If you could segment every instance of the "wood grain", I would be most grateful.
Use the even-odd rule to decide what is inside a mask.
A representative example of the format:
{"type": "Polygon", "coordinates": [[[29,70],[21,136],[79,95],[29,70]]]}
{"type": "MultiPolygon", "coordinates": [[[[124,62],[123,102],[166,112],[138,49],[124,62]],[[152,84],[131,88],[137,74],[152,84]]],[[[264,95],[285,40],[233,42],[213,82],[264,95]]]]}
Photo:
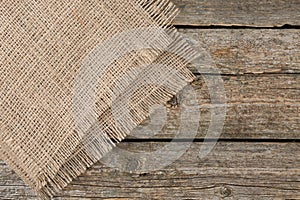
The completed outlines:
{"type": "MultiPolygon", "coordinates": [[[[296,29],[202,29],[193,28],[179,30],[201,44],[211,58],[214,64],[220,71],[226,93],[227,107],[225,124],[221,139],[260,139],[264,138],[278,140],[276,143],[260,142],[218,142],[211,153],[203,159],[199,158],[199,148],[204,144],[197,142],[191,143],[190,149],[180,158],[165,168],[157,171],[146,173],[139,172],[143,167],[151,165],[148,157],[123,156],[113,151],[67,187],[57,199],[161,199],[260,199],[264,200],[275,199],[300,199],[300,143],[293,142],[285,143],[282,139],[300,139],[300,32],[296,29]],[[121,170],[103,165],[105,161],[120,166],[121,170]]],[[[207,28],[211,25],[233,26],[270,27],[288,25],[300,26],[300,0],[250,0],[246,1],[230,0],[226,1],[218,0],[173,0],[181,11],[173,24],[183,27],[199,26],[207,28]]],[[[37,199],[36,195],[23,182],[4,162],[0,160],[0,199],[37,199]]],[[[201,110],[198,130],[196,138],[203,138],[206,134],[210,120],[212,109],[221,105],[211,104],[208,88],[202,76],[198,74],[198,79],[192,83],[197,95],[198,105],[201,110]]],[[[175,106],[167,109],[167,121],[151,138],[173,138],[178,129],[182,96],[176,101],[171,103],[175,106]]],[[[141,138],[141,142],[128,142],[122,143],[118,146],[132,152],[153,152],[168,144],[161,142],[147,142],[141,138]]],[[[178,152],[173,149],[164,151],[165,155],[171,155],[178,152]]],[[[138,137],[149,139],[149,135],[141,133],[138,137]]],[[[205,76],[209,79],[214,79],[215,74],[205,76]]],[[[174,147],[181,147],[179,141],[174,147]]],[[[155,121],[164,121],[158,117],[155,121]]],[[[163,162],[172,158],[168,156],[163,162]]],[[[142,124],[147,125],[149,120],[142,124]]],[[[197,68],[202,65],[197,63],[197,68]]],[[[152,155],[157,158],[161,156],[152,155]]]]}
{"type": "MultiPolygon", "coordinates": [[[[198,154],[201,143],[193,143],[188,151],[179,159],[170,165],[163,169],[149,173],[139,173],[136,171],[144,165],[151,164],[146,160],[140,159],[136,160],[134,156],[130,156],[118,158],[113,154],[109,155],[111,161],[121,163],[122,166],[132,169],[131,173],[121,171],[114,168],[107,167],[99,162],[95,165],[66,188],[60,196],[54,199],[173,199],[261,199],[265,200],[270,199],[300,199],[300,156],[300,148],[299,143],[218,143],[210,154],[203,159],[198,158],[198,154]]],[[[35,199],[36,197],[32,191],[2,162],[0,162],[0,199],[35,199]]],[[[119,147],[135,152],[139,151],[143,152],[152,151],[166,145],[166,143],[124,143],[119,147]]],[[[172,154],[172,152],[165,151],[166,154],[172,154]]]]}
{"type": "MultiPolygon", "coordinates": [[[[300,75],[294,74],[288,75],[258,75],[236,76],[222,76],[223,81],[226,94],[227,107],[226,118],[223,131],[220,138],[252,138],[295,139],[300,138],[300,75]]],[[[152,117],[153,121],[147,120],[137,127],[133,133],[135,137],[144,138],[173,138],[178,132],[182,121],[180,99],[175,107],[167,109],[167,118],[162,114],[157,114],[152,117]],[[156,132],[148,133],[143,130],[144,126],[151,126],[152,130],[159,130],[156,132]],[[154,136],[149,136],[149,134],[157,134],[154,136]]],[[[218,104],[212,104],[210,100],[209,90],[206,86],[204,79],[199,76],[198,80],[193,82],[192,85],[197,97],[199,111],[199,128],[196,138],[202,138],[206,135],[211,119],[212,109],[221,105],[218,104]]],[[[189,134],[195,127],[187,127],[184,133],[178,138],[184,138],[189,137],[189,134]]],[[[222,96],[216,92],[219,85],[216,85],[212,90],[218,96],[222,96]]],[[[184,120],[193,123],[195,120],[191,118],[184,120]]],[[[207,76],[212,79],[215,79],[215,76],[207,76]]],[[[189,99],[189,96],[184,96],[183,99],[189,99]]]]}
{"type": "Polygon", "coordinates": [[[174,0],[174,3],[178,6],[181,11],[180,15],[176,19],[174,23],[177,25],[190,25],[197,26],[220,25],[228,26],[235,25],[263,27],[268,27],[281,26],[286,24],[295,25],[300,25],[300,1],[296,0],[246,0],[248,1],[231,0],[174,0]]]}
{"type": "MultiPolygon", "coordinates": [[[[296,30],[226,30],[181,29],[180,31],[197,41],[203,44],[203,49],[211,56],[212,64],[219,70],[223,80],[226,95],[227,107],[226,118],[223,132],[220,138],[252,138],[295,139],[300,138],[300,58],[300,33],[296,30]]],[[[206,134],[211,118],[211,109],[215,106],[210,103],[209,91],[203,79],[199,74],[199,79],[191,84],[196,91],[198,103],[201,110],[197,138],[203,138],[206,134]]],[[[168,117],[165,124],[161,129],[156,127],[163,125],[152,125],[157,132],[154,138],[173,138],[179,129],[180,115],[180,105],[175,108],[167,109],[168,117]]],[[[149,138],[148,134],[137,131],[140,138],[149,138]]],[[[155,121],[164,121],[164,119],[158,115],[155,121]]],[[[207,75],[208,79],[215,79],[215,75],[211,76],[207,75]]],[[[149,125],[149,120],[146,120],[142,125],[149,125]]],[[[194,64],[201,69],[201,63],[194,64]]],[[[142,130],[141,126],[135,130],[142,130]]],[[[218,87],[216,84],[215,94],[218,87]]]]}
{"type": "MultiPolygon", "coordinates": [[[[299,143],[229,143],[218,143],[210,156],[203,161],[196,157],[200,144],[194,143],[193,148],[188,157],[183,157],[165,170],[147,174],[135,174],[122,173],[108,167],[104,167],[99,163],[67,188],[61,199],[76,199],[80,198],[91,199],[130,199],[134,198],[159,199],[211,199],[268,199],[299,198],[299,153],[299,143]]],[[[205,42],[207,50],[213,55],[216,65],[221,70],[228,105],[224,130],[221,138],[233,139],[238,138],[244,139],[246,138],[299,139],[300,121],[300,94],[299,53],[298,32],[291,30],[280,31],[274,30],[208,30],[188,29],[182,31],[197,40],[205,42]],[[230,56],[233,51],[239,55],[235,61],[234,56],[230,56]],[[245,35],[255,37],[251,40],[245,35]],[[256,47],[253,42],[261,44],[256,47]],[[256,54],[262,51],[262,55],[256,54]]],[[[1,161],[0,175],[0,199],[36,199],[34,193],[1,161]]],[[[196,91],[201,113],[197,138],[204,138],[210,120],[211,110],[214,106],[210,103],[210,97],[205,83],[199,74],[198,79],[191,84],[196,91]]],[[[152,138],[173,138],[178,128],[180,101],[176,108],[168,108],[168,119],[164,127],[152,138]]],[[[134,151],[154,149],[163,144],[145,143],[131,143],[121,144],[134,151]]],[[[130,163],[123,166],[134,167],[137,162],[129,159],[130,163]]],[[[209,79],[216,75],[207,75],[209,79]]]]}
{"type": "Polygon", "coordinates": [[[253,74],[270,73],[274,74],[283,73],[300,73],[300,30],[269,30],[265,29],[261,30],[245,29],[179,29],[180,32],[186,35],[203,47],[202,51],[207,53],[214,65],[219,69],[221,74],[253,74]]]}

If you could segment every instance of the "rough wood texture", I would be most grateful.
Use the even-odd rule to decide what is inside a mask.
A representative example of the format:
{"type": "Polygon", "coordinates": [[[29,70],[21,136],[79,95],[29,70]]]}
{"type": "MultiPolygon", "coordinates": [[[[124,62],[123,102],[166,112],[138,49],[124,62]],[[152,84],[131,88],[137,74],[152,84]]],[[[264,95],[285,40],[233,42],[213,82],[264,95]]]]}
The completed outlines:
{"type": "MultiPolygon", "coordinates": [[[[137,159],[133,157],[119,157],[111,153],[101,161],[110,159],[133,173],[122,172],[104,165],[99,162],[76,180],[56,199],[155,199],[243,199],[260,199],[265,200],[278,199],[300,199],[300,143],[281,143],[283,139],[300,139],[300,33],[298,29],[181,29],[180,31],[200,42],[207,51],[221,72],[224,83],[228,105],[224,130],[220,138],[229,139],[242,139],[249,138],[256,139],[267,138],[274,139],[275,143],[262,142],[258,143],[228,142],[219,142],[208,156],[201,160],[198,155],[201,143],[194,142],[189,150],[178,160],[164,169],[149,173],[137,173],[138,169],[148,165],[147,159],[137,159]]],[[[250,0],[246,1],[228,0],[174,0],[175,4],[179,6],[181,12],[175,21],[175,25],[200,26],[216,25],[229,26],[236,25],[260,27],[281,26],[285,24],[300,25],[300,0],[250,0]]],[[[36,199],[35,195],[4,162],[0,160],[0,199],[36,199]]],[[[205,136],[210,119],[211,109],[216,106],[210,104],[208,89],[200,75],[198,80],[193,83],[193,87],[196,91],[201,113],[197,138],[201,138],[205,136]]],[[[167,110],[167,121],[161,130],[152,138],[173,138],[178,127],[180,115],[179,110],[181,105],[175,101],[171,103],[174,107],[167,110]]],[[[144,142],[132,142],[119,144],[122,148],[135,152],[146,152],[157,150],[168,143],[152,143],[140,140],[144,142]]],[[[216,76],[210,74],[209,79],[216,76]]],[[[164,121],[157,117],[156,121],[164,121]]],[[[144,125],[150,122],[145,120],[144,125]]],[[[166,155],[175,151],[170,152],[166,151],[166,155]]]]}
{"type": "MultiPolygon", "coordinates": [[[[299,138],[300,122],[300,75],[295,74],[283,75],[263,75],[233,76],[222,76],[224,83],[226,93],[227,105],[227,110],[224,128],[221,138],[263,138],[286,139],[294,139],[299,138]]],[[[167,121],[163,124],[165,115],[159,114],[153,116],[154,122],[146,121],[140,126],[136,128],[135,134],[142,138],[150,138],[145,132],[144,136],[141,128],[152,123],[153,130],[159,130],[156,134],[155,138],[173,138],[179,129],[180,121],[180,99],[177,106],[167,109],[167,121]],[[158,128],[164,125],[162,129],[158,128]]],[[[203,138],[206,134],[211,118],[211,109],[220,105],[210,103],[210,96],[204,80],[199,75],[199,80],[192,83],[193,87],[196,92],[200,110],[200,118],[197,138],[203,138]]],[[[213,76],[209,76],[211,79],[216,78],[213,76]]],[[[184,133],[181,137],[185,137],[184,133]]]]}
{"type": "Polygon", "coordinates": [[[256,74],[265,73],[300,73],[300,31],[296,29],[280,30],[271,30],[263,29],[261,30],[245,29],[179,29],[181,33],[185,34],[196,41],[199,42],[211,57],[212,61],[214,61],[216,66],[222,74],[243,74],[252,73],[256,74]]]}
{"type": "Polygon", "coordinates": [[[266,27],[281,26],[285,24],[296,25],[300,25],[300,0],[246,0],[248,1],[233,0],[174,0],[174,3],[180,8],[181,12],[179,16],[175,19],[175,24],[180,25],[192,25],[196,26],[219,25],[224,25],[228,26],[232,25],[255,26],[266,27]]]}
{"type": "MultiPolygon", "coordinates": [[[[300,189],[299,164],[299,143],[270,144],[264,143],[219,143],[209,157],[202,162],[195,157],[199,144],[195,143],[192,151],[165,170],[143,175],[122,173],[98,164],[72,184],[62,195],[63,199],[94,198],[113,199],[139,198],[174,199],[214,199],[268,199],[299,198],[300,189]]],[[[299,41],[299,33],[295,30],[286,30],[282,32],[278,30],[194,30],[181,30],[196,39],[202,40],[215,61],[216,65],[222,72],[228,105],[227,117],[222,138],[265,138],[282,139],[286,138],[299,139],[300,121],[300,108],[299,41]]],[[[35,199],[33,192],[1,161],[0,175],[0,199],[35,199]]],[[[208,91],[203,80],[200,78],[192,84],[197,93],[201,111],[201,119],[197,137],[201,138],[205,136],[210,117],[210,108],[208,91]]],[[[168,110],[168,121],[156,138],[172,138],[177,129],[179,116],[178,110],[179,106],[168,110]]],[[[144,143],[129,148],[134,149],[145,149],[154,148],[159,144],[150,144],[146,148],[144,143]]]]}
{"type": "MultiPolygon", "coordinates": [[[[227,106],[226,120],[221,138],[255,138],[294,139],[299,138],[300,122],[300,45],[300,34],[298,30],[251,30],[247,29],[239,30],[221,30],[181,29],[180,31],[197,41],[203,44],[203,48],[207,50],[215,65],[223,76],[225,90],[226,94],[227,106]]],[[[197,93],[197,97],[201,111],[198,134],[197,138],[203,138],[206,134],[211,117],[211,108],[209,92],[203,79],[199,75],[199,79],[192,84],[197,93]]],[[[178,130],[180,115],[179,111],[180,105],[175,108],[168,109],[168,118],[163,129],[155,128],[155,130],[160,130],[154,138],[173,138],[178,130]]],[[[157,115],[155,121],[164,121],[157,115]]],[[[147,134],[143,135],[139,133],[139,137],[149,137],[147,134]]],[[[148,119],[143,125],[150,124],[148,119]]],[[[215,78],[215,75],[206,77],[215,78]]]]}
{"type": "MultiPolygon", "coordinates": [[[[123,166],[128,167],[134,172],[131,173],[122,172],[112,168],[106,167],[98,163],[81,176],[70,185],[66,189],[57,199],[76,199],[80,197],[87,199],[204,199],[261,199],[265,200],[278,199],[300,199],[300,156],[300,147],[298,143],[269,143],[265,144],[257,143],[218,143],[210,154],[205,159],[199,159],[198,154],[201,143],[193,143],[189,151],[178,160],[164,169],[148,173],[137,173],[133,171],[148,162],[128,157],[117,159],[123,166]]],[[[35,199],[35,196],[23,183],[2,161],[0,164],[0,199],[35,199]]],[[[140,151],[147,152],[161,147],[164,143],[124,143],[121,147],[131,151],[140,151]]]]}
{"type": "MultiPolygon", "coordinates": [[[[96,165],[65,191],[63,197],[84,198],[129,198],[133,197],[152,198],[174,197],[180,199],[199,199],[199,196],[204,198],[253,199],[263,198],[268,199],[299,198],[299,189],[299,147],[299,143],[275,144],[220,143],[206,162],[202,163],[191,155],[194,151],[190,153],[190,158],[183,158],[166,170],[143,176],[120,173],[100,165],[96,165]],[[189,169],[192,165],[194,172],[188,175],[182,175],[181,168],[189,169]]],[[[224,131],[220,138],[268,138],[279,139],[290,138],[295,139],[299,138],[300,123],[300,106],[299,43],[299,33],[295,30],[286,30],[282,32],[278,30],[206,30],[189,29],[181,31],[204,43],[223,76],[228,108],[224,131]]],[[[0,199],[35,199],[34,195],[28,187],[2,162],[1,164],[0,199]]],[[[208,91],[203,80],[200,75],[198,80],[193,83],[193,88],[197,91],[199,103],[201,110],[201,119],[197,137],[204,138],[210,118],[210,104],[208,91]]],[[[175,108],[168,109],[168,121],[162,130],[155,138],[172,138],[177,130],[180,113],[175,104],[175,108]]],[[[145,148],[142,144],[133,148],[140,149],[145,148]]],[[[151,149],[156,144],[151,144],[151,149]]]]}

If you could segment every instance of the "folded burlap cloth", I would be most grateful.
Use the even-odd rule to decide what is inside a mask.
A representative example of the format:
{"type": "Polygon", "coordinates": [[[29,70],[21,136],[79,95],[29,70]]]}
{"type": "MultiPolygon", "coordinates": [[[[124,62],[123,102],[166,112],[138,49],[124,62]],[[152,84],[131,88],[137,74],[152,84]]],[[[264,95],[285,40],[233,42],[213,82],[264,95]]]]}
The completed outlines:
{"type": "Polygon", "coordinates": [[[152,105],[166,102],[195,77],[186,67],[196,54],[186,41],[182,38],[170,24],[177,12],[175,6],[167,0],[32,0],[10,1],[1,1],[0,14],[0,127],[0,157],[33,189],[43,198],[48,198],[56,194],[69,183],[109,151],[149,115],[149,110],[152,105]]]}

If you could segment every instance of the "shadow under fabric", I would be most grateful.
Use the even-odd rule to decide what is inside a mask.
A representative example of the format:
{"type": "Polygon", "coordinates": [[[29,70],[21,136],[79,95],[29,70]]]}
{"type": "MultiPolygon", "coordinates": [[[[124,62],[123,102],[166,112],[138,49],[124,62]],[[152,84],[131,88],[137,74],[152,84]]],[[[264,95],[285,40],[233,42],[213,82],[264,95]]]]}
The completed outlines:
{"type": "MultiPolygon", "coordinates": [[[[175,29],[171,26],[171,22],[177,14],[177,10],[173,4],[167,0],[78,0],[74,1],[52,0],[41,1],[31,0],[9,1],[1,2],[0,19],[0,87],[0,157],[42,198],[48,198],[57,194],[75,178],[96,162],[106,153],[112,149],[115,143],[119,142],[129,134],[131,130],[149,116],[149,110],[152,105],[163,103],[167,101],[195,77],[186,67],[197,53],[177,34],[175,29]],[[93,108],[97,116],[95,121],[88,117],[83,119],[84,115],[75,115],[90,128],[81,132],[77,128],[74,118],[76,107],[74,100],[75,93],[74,85],[80,86],[78,75],[86,62],[94,65],[110,58],[111,52],[104,48],[98,50],[103,57],[93,57],[93,52],[99,45],[119,34],[142,28],[152,28],[165,29],[164,35],[154,35],[150,30],[147,38],[154,37],[150,48],[130,51],[115,60],[111,59],[108,67],[98,79],[93,108]],[[123,102],[125,97],[130,97],[126,103],[123,102]],[[148,82],[144,80],[155,80],[155,83],[148,82]],[[129,111],[124,113],[124,109],[129,111]],[[141,66],[145,67],[139,70],[141,66]]],[[[91,80],[95,79],[96,74],[90,73],[81,80],[91,80]]],[[[141,48],[143,41],[128,41],[126,48],[131,49],[130,45],[141,43],[141,48]]],[[[110,45],[116,47],[114,51],[119,52],[117,39],[110,45]]],[[[83,82],[81,86],[88,86],[92,83],[83,82]]],[[[88,88],[86,95],[83,88],[83,95],[88,96],[88,88]]]]}

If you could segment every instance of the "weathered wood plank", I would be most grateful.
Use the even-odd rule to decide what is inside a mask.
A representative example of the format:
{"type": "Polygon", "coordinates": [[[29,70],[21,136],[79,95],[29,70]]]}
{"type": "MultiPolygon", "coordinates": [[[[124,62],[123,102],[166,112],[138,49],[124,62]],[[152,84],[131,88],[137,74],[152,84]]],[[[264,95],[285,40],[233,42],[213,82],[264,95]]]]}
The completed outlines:
{"type": "Polygon", "coordinates": [[[181,12],[174,22],[177,25],[192,25],[196,26],[219,25],[225,25],[227,26],[232,25],[255,26],[266,27],[281,26],[285,24],[296,25],[300,25],[300,1],[296,0],[250,0],[246,1],[232,0],[222,1],[224,0],[173,0],[176,5],[180,8],[181,12]]]}
{"type": "Polygon", "coordinates": [[[234,74],[257,73],[300,73],[300,31],[295,29],[295,30],[290,29],[284,30],[273,30],[233,29],[179,29],[180,32],[185,34],[199,43],[206,51],[222,74],[234,74]]]}
{"type": "MultiPolygon", "coordinates": [[[[223,131],[220,138],[253,138],[293,139],[300,138],[300,75],[295,74],[285,75],[269,75],[263,74],[261,75],[233,76],[222,76],[226,95],[227,107],[226,118],[223,131]]],[[[180,101],[177,107],[167,109],[167,118],[162,114],[157,114],[153,116],[154,121],[147,120],[135,129],[134,136],[142,138],[173,138],[178,132],[182,120],[181,116],[180,101]],[[144,127],[150,124],[152,124],[151,130],[157,130],[153,132],[145,132],[144,127]],[[157,134],[154,136],[151,134],[157,134]]],[[[199,128],[196,138],[202,138],[206,135],[211,119],[212,108],[220,106],[221,105],[211,104],[209,92],[204,80],[199,76],[198,80],[192,83],[193,88],[195,91],[200,110],[199,117],[199,128]]],[[[179,137],[182,138],[190,137],[187,135],[194,130],[193,126],[185,128],[186,132],[179,137]]],[[[219,86],[217,85],[211,90],[219,96],[222,96],[216,92],[219,86]]],[[[183,99],[189,98],[188,95],[180,98],[183,99]]],[[[195,119],[188,119],[187,121],[193,122],[195,119]]],[[[213,79],[216,76],[207,76],[213,79]]],[[[191,113],[187,115],[193,116],[191,113]]]]}
{"type": "MultiPolygon", "coordinates": [[[[107,157],[112,157],[123,166],[131,167],[132,173],[124,172],[105,166],[99,162],[81,176],[65,189],[58,199],[76,199],[80,198],[91,199],[194,199],[300,199],[300,156],[300,148],[299,143],[218,143],[210,154],[202,160],[197,156],[202,143],[193,143],[188,152],[183,155],[180,159],[163,169],[149,173],[139,173],[134,170],[145,165],[152,164],[143,159],[135,160],[134,156],[118,158],[111,154],[107,157]],[[138,165],[132,165],[132,163],[138,163],[138,165]]],[[[35,199],[34,193],[2,162],[0,162],[0,199],[35,199]]],[[[146,152],[161,148],[165,143],[124,143],[119,146],[130,151],[141,151],[146,152]]],[[[173,153],[165,151],[166,155],[173,153]]]]}
{"type": "MultiPolygon", "coordinates": [[[[220,138],[273,138],[277,139],[296,138],[300,138],[300,75],[300,34],[298,30],[211,30],[189,29],[181,29],[180,31],[197,41],[201,42],[211,56],[213,61],[223,76],[227,105],[226,119],[223,133],[220,138]]],[[[201,111],[198,134],[197,138],[203,138],[206,134],[211,117],[210,118],[212,105],[209,104],[209,93],[203,80],[199,80],[192,83],[197,92],[199,104],[201,111]]],[[[173,138],[179,129],[180,116],[179,109],[168,109],[168,119],[161,131],[157,131],[156,138],[173,138]]],[[[155,121],[165,121],[157,116],[155,121]]],[[[162,129],[153,128],[157,130],[162,129]]]]}

